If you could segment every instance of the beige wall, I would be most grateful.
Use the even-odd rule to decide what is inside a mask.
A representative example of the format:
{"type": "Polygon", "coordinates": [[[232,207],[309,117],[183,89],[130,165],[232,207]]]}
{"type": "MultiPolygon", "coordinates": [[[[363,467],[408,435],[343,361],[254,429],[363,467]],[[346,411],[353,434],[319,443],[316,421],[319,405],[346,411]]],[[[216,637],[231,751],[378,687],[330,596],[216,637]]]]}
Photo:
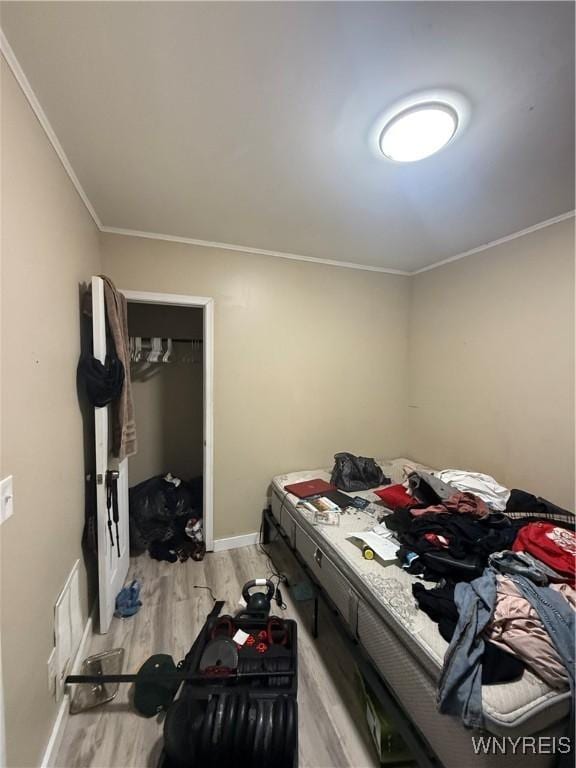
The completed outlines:
{"type": "Polygon", "coordinates": [[[102,236],[103,267],[120,288],[209,296],[215,298],[215,537],[223,537],[257,531],[271,476],[281,472],[332,465],[334,451],[348,450],[370,456],[401,455],[405,450],[404,400],[408,295],[408,278],[383,274],[115,235],[102,236]]]}
{"type": "MultiPolygon", "coordinates": [[[[152,476],[170,471],[176,476],[188,479],[202,475],[203,469],[203,371],[201,352],[197,363],[187,362],[183,359],[192,354],[191,346],[174,343],[174,362],[164,364],[134,363],[131,367],[133,396],[138,438],[138,453],[129,460],[129,481],[132,486],[152,476]]],[[[157,336],[178,339],[203,339],[203,310],[199,308],[128,303],[128,325],[130,335],[148,337],[157,336]]]]}
{"type": "MultiPolygon", "coordinates": [[[[14,79],[2,59],[2,211],[2,268],[1,279],[2,361],[1,476],[14,475],[15,515],[2,526],[1,549],[1,608],[2,664],[6,710],[8,765],[12,768],[38,765],[52,729],[58,706],[48,693],[47,660],[53,644],[53,605],[75,560],[80,557],[84,510],[83,430],[76,392],[76,368],[79,351],[79,285],[100,269],[97,230],[14,79]]],[[[85,570],[81,568],[84,619],[87,614],[85,570]]]]}
{"type": "MultiPolygon", "coordinates": [[[[459,465],[490,472],[506,484],[532,490],[568,507],[573,505],[574,451],[573,222],[564,222],[445,267],[411,278],[105,234],[98,244],[97,231],[14,80],[2,64],[2,364],[1,475],[15,475],[15,516],[1,527],[1,592],[2,662],[7,715],[8,762],[11,768],[38,765],[58,708],[48,694],[46,662],[52,646],[53,604],[80,550],[84,511],[83,425],[74,385],[79,347],[78,285],[102,268],[123,288],[212,296],[215,300],[215,536],[222,537],[256,531],[270,478],[276,473],[331,464],[334,451],[343,450],[374,456],[410,455],[435,466],[459,465]]],[[[86,579],[82,570],[84,610],[87,614],[86,579]]]]}
{"type": "Polygon", "coordinates": [[[132,388],[138,437],[138,453],[129,459],[129,481],[132,486],[155,475],[169,472],[186,480],[203,475],[203,411],[202,366],[175,362],[171,364],[157,364],[143,376],[139,366],[133,366],[132,388]]]}
{"type": "Polygon", "coordinates": [[[574,220],[570,219],[412,278],[409,366],[408,440],[412,457],[434,466],[470,468],[490,473],[507,486],[525,489],[574,509],[574,220]]]}

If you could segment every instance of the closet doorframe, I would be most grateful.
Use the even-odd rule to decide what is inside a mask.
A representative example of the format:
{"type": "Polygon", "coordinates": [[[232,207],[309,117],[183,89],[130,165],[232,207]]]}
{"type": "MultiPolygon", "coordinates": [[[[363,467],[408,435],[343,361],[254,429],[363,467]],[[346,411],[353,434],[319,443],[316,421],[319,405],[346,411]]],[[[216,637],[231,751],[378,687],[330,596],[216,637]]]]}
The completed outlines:
{"type": "Polygon", "coordinates": [[[121,289],[128,302],[145,304],[179,306],[195,308],[201,308],[203,312],[203,378],[204,383],[203,402],[203,422],[204,434],[203,457],[203,522],[206,547],[207,551],[214,551],[213,520],[213,376],[214,354],[214,298],[165,293],[147,292],[121,289]]]}

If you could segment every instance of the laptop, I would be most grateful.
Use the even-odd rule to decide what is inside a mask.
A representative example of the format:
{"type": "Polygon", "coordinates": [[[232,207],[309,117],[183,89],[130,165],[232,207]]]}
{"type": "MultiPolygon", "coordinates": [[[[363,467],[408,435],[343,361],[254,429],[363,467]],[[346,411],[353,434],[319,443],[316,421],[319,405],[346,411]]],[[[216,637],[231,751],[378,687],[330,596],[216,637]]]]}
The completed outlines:
{"type": "Polygon", "coordinates": [[[323,495],[327,492],[337,491],[336,487],[321,479],[318,478],[284,486],[285,491],[293,494],[299,498],[310,498],[308,497],[323,495]]]}
{"type": "Polygon", "coordinates": [[[328,491],[323,494],[324,496],[339,506],[342,510],[353,507],[351,508],[357,507],[357,504],[355,498],[350,496],[349,495],[338,490],[333,491],[328,491]]]}

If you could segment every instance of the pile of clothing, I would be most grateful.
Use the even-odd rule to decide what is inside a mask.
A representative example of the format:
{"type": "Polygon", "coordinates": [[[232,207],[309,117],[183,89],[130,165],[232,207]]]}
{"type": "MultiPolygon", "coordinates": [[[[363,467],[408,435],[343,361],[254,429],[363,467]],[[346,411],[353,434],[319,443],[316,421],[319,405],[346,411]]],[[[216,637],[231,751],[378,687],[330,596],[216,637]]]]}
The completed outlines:
{"type": "Polygon", "coordinates": [[[172,562],[183,562],[190,558],[194,560],[202,560],[205,554],[205,546],[202,522],[202,477],[187,482],[169,473],[150,478],[130,489],[129,498],[130,542],[132,555],[138,555],[147,550],[152,558],[172,562]]]}
{"type": "Polygon", "coordinates": [[[572,513],[524,491],[506,489],[489,476],[478,473],[469,473],[453,470],[432,473],[407,468],[406,486],[393,486],[380,492],[394,498],[393,512],[384,518],[385,525],[395,533],[401,544],[398,554],[403,566],[408,572],[430,580],[470,581],[482,575],[491,554],[507,550],[528,552],[547,565],[574,586],[574,554],[570,552],[576,518],[572,513]]]}
{"type": "Polygon", "coordinates": [[[433,473],[407,468],[405,485],[387,489],[393,512],[384,518],[385,525],[395,533],[401,545],[397,555],[406,571],[438,584],[429,590],[419,581],[412,586],[418,607],[430,616],[449,645],[439,685],[438,700],[440,711],[459,716],[467,727],[482,727],[482,685],[514,681],[528,669],[555,690],[574,689],[576,535],[574,514],[526,491],[504,488],[488,475],[458,470],[445,470],[433,473]]]}

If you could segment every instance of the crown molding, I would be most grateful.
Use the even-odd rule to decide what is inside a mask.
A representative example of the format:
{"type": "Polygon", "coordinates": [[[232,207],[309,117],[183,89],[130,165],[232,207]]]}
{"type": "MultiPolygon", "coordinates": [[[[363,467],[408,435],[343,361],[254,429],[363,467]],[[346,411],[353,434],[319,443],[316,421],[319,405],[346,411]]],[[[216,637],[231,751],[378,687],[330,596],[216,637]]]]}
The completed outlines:
{"type": "Polygon", "coordinates": [[[71,164],[52,127],[21,66],[2,29],[0,27],[0,50],[43,129],[54,149],[71,181],[80,197],[98,228],[101,229],[101,222],[95,210],[74,171],[71,164]]]}
{"type": "Polygon", "coordinates": [[[467,251],[431,264],[409,273],[412,276],[417,275],[465,258],[532,233],[544,228],[576,216],[576,211],[572,210],[541,222],[519,231],[510,234],[498,239],[476,247],[467,251]]]}
{"type": "Polygon", "coordinates": [[[402,276],[408,276],[410,272],[389,268],[321,258],[245,246],[163,234],[115,227],[101,226],[100,230],[104,233],[170,242],[252,254],[326,265],[351,269],[384,273],[402,276]]]}
{"type": "Polygon", "coordinates": [[[572,217],[576,212],[570,211],[527,228],[426,266],[414,271],[410,271],[308,256],[245,246],[122,228],[112,227],[103,225],[74,171],[70,162],[3,31],[0,26],[0,50],[55,151],[76,190],[99,230],[104,233],[164,241],[224,250],[240,252],[337,267],[403,276],[413,276],[429,271],[510,241],[572,217]]]}

